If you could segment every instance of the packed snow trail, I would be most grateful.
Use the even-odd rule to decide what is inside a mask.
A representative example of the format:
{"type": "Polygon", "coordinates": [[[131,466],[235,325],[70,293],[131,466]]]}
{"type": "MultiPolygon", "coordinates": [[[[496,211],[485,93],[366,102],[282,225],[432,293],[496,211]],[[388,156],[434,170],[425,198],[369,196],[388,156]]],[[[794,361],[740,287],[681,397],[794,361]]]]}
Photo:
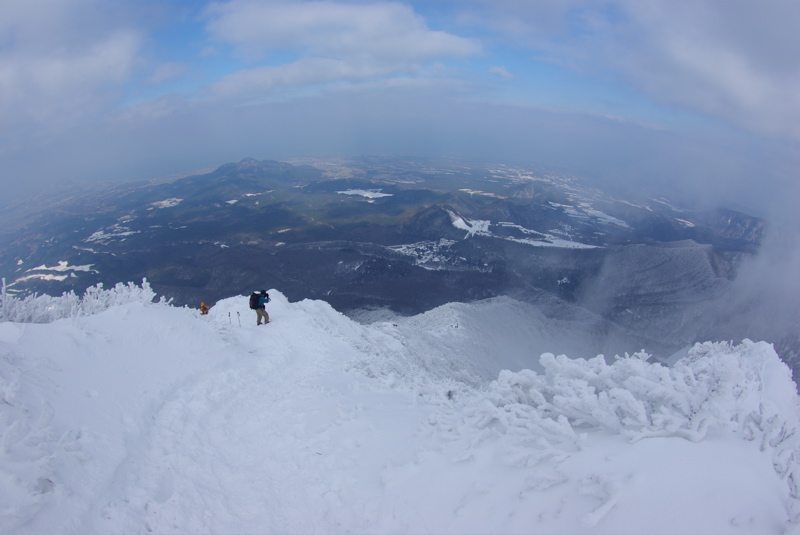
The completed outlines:
{"type": "Polygon", "coordinates": [[[100,533],[150,531],[159,533],[214,532],[326,533],[361,529],[368,531],[375,522],[376,502],[362,500],[365,492],[377,496],[383,459],[411,462],[413,442],[408,440],[426,417],[424,409],[409,410],[408,396],[397,392],[376,392],[366,387],[367,379],[342,372],[344,358],[352,349],[347,343],[330,334],[324,321],[332,311],[310,301],[294,309],[272,303],[273,321],[267,326],[227,330],[226,334],[247,357],[224,370],[214,371],[173,393],[154,417],[153,431],[140,458],[120,477],[127,482],[123,500],[105,505],[91,531],[100,533]],[[299,324],[312,327],[299,336],[294,329],[299,324]]]}
{"type": "MultiPolygon", "coordinates": [[[[487,306],[496,321],[519,322],[519,306],[495,300],[486,304],[447,306],[414,318],[398,318],[396,323],[356,324],[320,301],[290,302],[271,289],[270,325],[257,327],[245,296],[222,301],[207,316],[161,304],[117,304],[102,313],[41,324],[0,323],[0,421],[3,431],[0,465],[0,533],[67,533],[774,533],[797,532],[798,421],[796,392],[787,369],[767,343],[702,344],[671,369],[648,363],[644,354],[614,361],[524,356],[524,339],[508,340],[479,332],[487,306]]],[[[508,330],[528,336],[557,335],[541,326],[508,330]]]]}

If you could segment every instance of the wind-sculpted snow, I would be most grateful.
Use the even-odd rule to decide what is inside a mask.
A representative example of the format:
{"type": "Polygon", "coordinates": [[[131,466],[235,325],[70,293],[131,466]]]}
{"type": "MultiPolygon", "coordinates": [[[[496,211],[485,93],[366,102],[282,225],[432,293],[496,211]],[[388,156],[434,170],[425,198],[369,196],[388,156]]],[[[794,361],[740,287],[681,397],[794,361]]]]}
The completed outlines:
{"type": "MultiPolygon", "coordinates": [[[[64,313],[50,324],[0,322],[0,533],[57,533],[798,533],[798,397],[789,372],[768,343],[702,343],[671,367],[649,362],[645,352],[619,358],[571,359],[535,350],[569,329],[533,315],[527,306],[506,298],[473,305],[449,305],[419,316],[366,325],[356,324],[321,301],[290,302],[279,292],[271,289],[270,324],[257,327],[245,296],[223,300],[204,317],[196,311],[153,302],[147,290],[129,285],[90,294],[80,314],[64,313]]],[[[27,317],[40,321],[38,306],[72,312],[75,297],[26,302],[27,317]]]]}
{"type": "Polygon", "coordinates": [[[646,352],[620,358],[608,365],[602,356],[587,360],[543,354],[540,361],[546,372],[539,374],[530,370],[501,372],[498,379],[479,395],[476,406],[467,411],[483,428],[492,422],[505,432],[516,424],[530,429],[533,421],[538,436],[545,437],[555,429],[554,439],[561,442],[577,443],[579,434],[588,430],[619,433],[633,442],[656,437],[677,437],[700,443],[712,432],[728,432],[759,443],[761,450],[771,450],[775,468],[793,487],[798,478],[796,456],[798,446],[796,402],[790,387],[791,377],[788,368],[777,363],[771,345],[746,340],[736,347],[726,343],[698,344],[672,368],[648,363],[646,352]]]}
{"type": "MultiPolygon", "coordinates": [[[[546,372],[540,375],[527,369],[516,373],[504,370],[496,383],[500,399],[512,399],[537,411],[541,416],[556,420],[563,416],[574,425],[622,433],[634,440],[657,436],[676,436],[696,442],[704,439],[710,430],[722,429],[740,433],[749,438],[760,432],[781,443],[796,422],[793,417],[790,423],[780,420],[782,407],[769,398],[773,394],[767,390],[760,396],[753,395],[762,387],[764,369],[768,370],[771,347],[766,343],[756,344],[746,340],[741,345],[733,346],[727,343],[708,343],[695,346],[684,359],[671,368],[645,362],[650,357],[644,352],[618,359],[608,365],[602,356],[583,361],[545,353],[540,360],[546,372]]],[[[785,367],[783,372],[787,381],[792,379],[785,367]]]]}

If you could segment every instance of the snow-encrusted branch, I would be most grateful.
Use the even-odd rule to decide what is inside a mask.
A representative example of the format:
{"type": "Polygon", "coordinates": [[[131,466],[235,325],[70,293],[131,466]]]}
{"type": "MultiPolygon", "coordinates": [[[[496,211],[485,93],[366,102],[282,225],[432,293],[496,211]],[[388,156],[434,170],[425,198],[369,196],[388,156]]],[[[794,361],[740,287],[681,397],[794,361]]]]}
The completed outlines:
{"type": "MultiPolygon", "coordinates": [[[[130,303],[152,303],[156,295],[145,278],[140,287],[130,281],[126,284],[118,283],[111,289],[103,289],[102,282],[87,289],[82,297],[77,296],[73,291],[67,292],[57,297],[34,294],[23,298],[19,298],[6,294],[4,286],[0,299],[0,321],[24,323],[49,323],[59,319],[92,315],[97,314],[114,306],[130,303]]],[[[165,303],[163,296],[158,302],[165,303]]]]}
{"type": "Polygon", "coordinates": [[[517,372],[504,371],[472,404],[462,408],[461,417],[468,427],[479,428],[481,432],[511,435],[519,438],[508,455],[518,466],[532,466],[541,456],[580,447],[583,432],[599,429],[626,435],[632,442],[654,437],[677,437],[696,442],[703,441],[709,432],[716,431],[738,434],[742,439],[758,443],[761,450],[770,455],[775,471],[788,485],[790,498],[787,506],[793,527],[800,524],[800,421],[795,384],[790,371],[768,343],[745,340],[740,345],[706,342],[691,349],[688,356],[671,367],[647,362],[649,356],[643,353],[616,359],[609,364],[603,356],[587,360],[545,354],[539,359],[545,370],[543,375],[527,369],[517,372]]]}

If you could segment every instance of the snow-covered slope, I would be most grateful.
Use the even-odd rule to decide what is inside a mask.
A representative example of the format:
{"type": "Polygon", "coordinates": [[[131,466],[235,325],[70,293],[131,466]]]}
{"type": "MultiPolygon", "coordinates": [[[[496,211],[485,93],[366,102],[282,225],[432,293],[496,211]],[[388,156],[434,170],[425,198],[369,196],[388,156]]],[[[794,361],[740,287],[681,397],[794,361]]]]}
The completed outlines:
{"type": "Polygon", "coordinates": [[[767,343],[701,344],[671,368],[649,363],[643,354],[615,360],[572,360],[547,354],[525,354],[525,340],[557,336],[510,320],[521,311],[510,301],[492,301],[487,307],[449,306],[393,323],[357,324],[320,301],[289,302],[273,289],[269,325],[257,327],[245,296],[222,301],[205,317],[192,310],[134,300],[92,315],[73,306],[71,317],[44,324],[0,322],[0,533],[46,533],[760,533],[798,531],[797,395],[788,370],[767,343]]]}

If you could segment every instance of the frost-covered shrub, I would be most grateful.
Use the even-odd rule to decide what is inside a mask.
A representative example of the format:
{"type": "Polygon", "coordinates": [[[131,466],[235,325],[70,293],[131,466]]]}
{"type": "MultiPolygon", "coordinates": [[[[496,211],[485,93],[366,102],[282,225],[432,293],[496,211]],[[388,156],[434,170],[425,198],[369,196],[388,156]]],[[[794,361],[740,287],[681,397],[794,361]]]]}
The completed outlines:
{"type": "Polygon", "coordinates": [[[779,370],[786,374],[786,385],[792,385],[789,369],[780,361],[769,344],[746,341],[736,347],[724,342],[699,344],[690,350],[689,356],[670,368],[657,363],[648,363],[649,355],[640,353],[620,358],[609,364],[602,356],[587,360],[545,354],[539,359],[546,372],[541,375],[529,370],[518,372],[503,371],[489,389],[488,398],[495,407],[508,409],[517,404],[533,407],[540,417],[555,419],[566,417],[573,427],[601,428],[628,434],[633,440],[651,436],[678,436],[695,441],[702,440],[710,429],[723,429],[744,433],[751,429],[756,415],[763,415],[768,404],[763,397],[763,374],[766,369],[779,370]]]}
{"type": "Polygon", "coordinates": [[[600,430],[627,436],[633,441],[656,437],[677,437],[700,442],[711,432],[733,433],[748,441],[754,441],[771,456],[775,470],[791,488],[793,518],[800,519],[800,427],[796,387],[790,371],[768,343],[745,340],[739,345],[709,342],[695,345],[686,357],[671,367],[648,362],[649,355],[641,353],[616,359],[609,364],[602,356],[587,360],[545,354],[539,359],[545,370],[542,374],[529,370],[500,372],[497,380],[465,403],[435,417],[434,423],[448,435],[473,436],[472,441],[494,434],[515,437],[506,454],[516,466],[530,467],[571,449],[581,448],[584,432],[600,430]]]}
{"type": "Polygon", "coordinates": [[[626,435],[632,442],[654,437],[678,437],[698,443],[711,434],[729,434],[754,443],[771,459],[775,471],[789,486],[788,511],[793,522],[800,523],[800,417],[796,387],[790,371],[768,343],[745,340],[740,344],[706,342],[691,349],[688,356],[671,367],[649,362],[649,355],[641,353],[607,362],[602,356],[587,360],[544,354],[540,359],[544,373],[524,370],[518,372],[504,371],[485,389],[435,414],[431,421],[445,436],[471,444],[503,434],[505,461],[516,467],[529,469],[535,489],[564,481],[556,471],[546,469],[571,452],[583,448],[585,437],[598,431],[626,435]]]}
{"type": "MultiPolygon", "coordinates": [[[[6,293],[4,288],[0,295],[0,321],[5,321],[23,323],[48,323],[60,319],[97,314],[111,307],[129,303],[151,303],[156,295],[145,278],[140,287],[130,281],[126,284],[118,283],[112,288],[104,289],[102,283],[87,289],[82,297],[77,296],[73,291],[54,297],[46,295],[33,295],[22,298],[11,296],[6,293]]],[[[159,302],[165,302],[162,297],[159,302]]]]}

